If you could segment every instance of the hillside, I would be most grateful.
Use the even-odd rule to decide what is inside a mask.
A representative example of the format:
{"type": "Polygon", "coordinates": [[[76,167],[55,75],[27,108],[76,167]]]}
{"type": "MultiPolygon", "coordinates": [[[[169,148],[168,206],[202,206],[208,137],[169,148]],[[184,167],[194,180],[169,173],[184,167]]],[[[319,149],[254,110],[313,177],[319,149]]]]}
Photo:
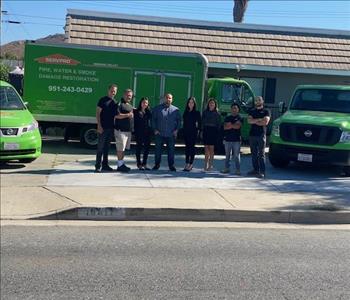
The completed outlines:
{"type": "MultiPolygon", "coordinates": [[[[17,40],[19,41],[14,41],[4,45],[0,46],[1,56],[1,58],[5,58],[5,57],[13,59],[22,60],[24,55],[24,47],[25,41],[23,40],[17,40]]],[[[37,39],[37,41],[56,42],[64,42],[65,38],[64,34],[54,34],[43,38],[37,39]]]]}

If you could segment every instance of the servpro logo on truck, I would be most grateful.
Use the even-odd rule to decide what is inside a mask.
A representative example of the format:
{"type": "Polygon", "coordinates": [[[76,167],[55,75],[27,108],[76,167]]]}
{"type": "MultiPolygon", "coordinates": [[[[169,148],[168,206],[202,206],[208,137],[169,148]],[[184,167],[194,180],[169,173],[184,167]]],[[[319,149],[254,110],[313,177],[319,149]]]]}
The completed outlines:
{"type": "Polygon", "coordinates": [[[64,55],[60,54],[55,54],[47,56],[36,58],[35,61],[42,64],[51,64],[70,65],[74,65],[74,66],[79,64],[82,63],[78,61],[70,58],[64,55]]]}

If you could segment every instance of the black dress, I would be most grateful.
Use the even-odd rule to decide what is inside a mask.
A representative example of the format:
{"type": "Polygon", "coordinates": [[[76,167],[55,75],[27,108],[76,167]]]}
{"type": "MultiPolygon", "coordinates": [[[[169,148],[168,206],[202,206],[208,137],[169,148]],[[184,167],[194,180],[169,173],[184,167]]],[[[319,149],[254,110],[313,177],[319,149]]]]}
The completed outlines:
{"type": "Polygon", "coordinates": [[[202,120],[203,132],[203,144],[206,145],[216,145],[218,141],[219,133],[220,135],[221,121],[220,114],[216,111],[211,111],[207,110],[203,112],[202,120]]]}
{"type": "Polygon", "coordinates": [[[146,165],[149,152],[151,136],[152,132],[151,123],[151,118],[152,116],[149,110],[143,112],[139,110],[135,109],[134,112],[134,130],[136,142],[136,153],[137,165],[146,165]],[[142,147],[144,151],[143,154],[143,158],[141,162],[141,157],[142,147]]]}
{"type": "Polygon", "coordinates": [[[195,155],[195,146],[197,139],[199,128],[201,128],[201,117],[199,111],[195,111],[191,110],[193,111],[185,111],[183,115],[183,129],[185,145],[185,149],[186,163],[189,164],[193,164],[194,159],[195,155]]]}

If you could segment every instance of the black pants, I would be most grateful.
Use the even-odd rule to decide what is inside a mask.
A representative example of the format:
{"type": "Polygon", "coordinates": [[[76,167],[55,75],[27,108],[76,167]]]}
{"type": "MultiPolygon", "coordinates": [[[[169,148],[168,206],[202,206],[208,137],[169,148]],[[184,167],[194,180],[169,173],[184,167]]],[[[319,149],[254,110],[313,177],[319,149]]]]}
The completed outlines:
{"type": "Polygon", "coordinates": [[[136,136],[136,155],[137,165],[146,165],[149,153],[150,145],[150,137],[149,135],[145,135],[140,137],[136,136]],[[143,149],[143,154],[142,163],[141,160],[141,155],[143,149]]]}
{"type": "Polygon", "coordinates": [[[186,136],[184,137],[185,143],[185,150],[186,164],[193,164],[195,156],[195,151],[196,135],[192,135],[194,136],[186,136]]]}
{"type": "Polygon", "coordinates": [[[97,150],[95,167],[97,169],[101,168],[101,161],[103,155],[103,157],[102,166],[108,166],[108,156],[110,145],[110,143],[114,133],[114,129],[112,128],[110,129],[104,129],[102,134],[98,134],[98,143],[97,150]]]}
{"type": "Polygon", "coordinates": [[[266,160],[265,155],[266,139],[266,135],[263,135],[259,136],[249,136],[251,154],[252,156],[252,161],[253,167],[256,172],[261,174],[265,174],[265,168],[266,160]]]}

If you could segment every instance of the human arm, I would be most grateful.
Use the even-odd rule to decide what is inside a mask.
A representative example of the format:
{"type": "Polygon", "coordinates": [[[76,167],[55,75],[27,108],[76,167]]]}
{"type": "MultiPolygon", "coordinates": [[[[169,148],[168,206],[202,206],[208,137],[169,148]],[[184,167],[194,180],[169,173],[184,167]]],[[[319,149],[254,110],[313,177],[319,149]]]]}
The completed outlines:
{"type": "Polygon", "coordinates": [[[173,133],[176,138],[179,129],[181,128],[181,116],[179,111],[178,108],[175,112],[176,116],[175,114],[175,131],[174,129],[173,133]]]}
{"type": "Polygon", "coordinates": [[[97,105],[96,112],[97,127],[97,131],[100,135],[101,134],[103,133],[103,129],[101,123],[101,114],[102,108],[98,106],[97,105]]]}
{"type": "Polygon", "coordinates": [[[158,121],[157,114],[157,108],[154,108],[152,112],[151,119],[151,125],[154,131],[154,134],[157,135],[161,132],[158,129],[157,125],[158,121]]]}

